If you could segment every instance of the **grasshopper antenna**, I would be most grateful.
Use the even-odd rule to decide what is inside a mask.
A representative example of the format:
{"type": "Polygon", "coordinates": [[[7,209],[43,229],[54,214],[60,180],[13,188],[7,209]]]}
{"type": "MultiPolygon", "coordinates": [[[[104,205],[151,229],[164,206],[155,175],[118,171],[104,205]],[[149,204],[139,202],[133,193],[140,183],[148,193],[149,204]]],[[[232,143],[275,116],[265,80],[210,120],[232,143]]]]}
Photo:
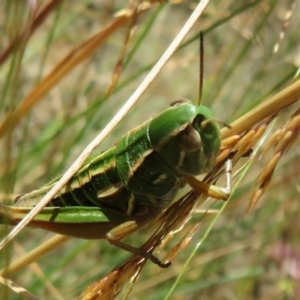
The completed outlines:
{"type": "Polygon", "coordinates": [[[203,31],[200,31],[200,35],[199,50],[200,54],[199,65],[199,91],[198,102],[198,106],[202,105],[201,104],[203,88],[204,67],[204,44],[203,31]]]}

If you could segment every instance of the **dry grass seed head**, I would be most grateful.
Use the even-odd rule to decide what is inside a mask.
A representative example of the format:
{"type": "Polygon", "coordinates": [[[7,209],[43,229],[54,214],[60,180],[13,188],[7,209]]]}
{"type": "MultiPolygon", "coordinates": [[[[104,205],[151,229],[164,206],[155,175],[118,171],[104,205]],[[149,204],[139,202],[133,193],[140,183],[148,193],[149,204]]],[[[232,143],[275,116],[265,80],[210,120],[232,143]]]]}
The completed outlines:
{"type": "Polygon", "coordinates": [[[289,119],[287,123],[284,128],[276,131],[263,151],[263,155],[273,146],[275,146],[273,157],[269,161],[266,166],[257,179],[255,185],[259,187],[254,191],[254,192],[250,202],[247,211],[247,215],[251,212],[258,202],[264,193],[271,179],[275,169],[279,161],[286,152],[291,149],[295,142],[297,138],[299,133],[300,123],[300,116],[299,114],[300,110],[297,110],[289,119]]]}

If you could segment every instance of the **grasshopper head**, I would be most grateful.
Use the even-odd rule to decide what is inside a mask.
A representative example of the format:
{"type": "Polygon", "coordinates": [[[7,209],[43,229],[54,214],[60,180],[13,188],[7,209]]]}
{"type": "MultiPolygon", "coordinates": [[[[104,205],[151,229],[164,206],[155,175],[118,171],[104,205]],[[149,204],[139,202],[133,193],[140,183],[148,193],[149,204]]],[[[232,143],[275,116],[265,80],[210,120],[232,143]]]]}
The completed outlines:
{"type": "Polygon", "coordinates": [[[149,135],[153,148],[160,156],[162,160],[176,172],[192,176],[207,172],[213,167],[220,148],[221,140],[221,136],[218,122],[214,120],[211,112],[207,107],[194,105],[186,100],[180,100],[172,103],[170,108],[152,120],[149,129],[149,135]]]}

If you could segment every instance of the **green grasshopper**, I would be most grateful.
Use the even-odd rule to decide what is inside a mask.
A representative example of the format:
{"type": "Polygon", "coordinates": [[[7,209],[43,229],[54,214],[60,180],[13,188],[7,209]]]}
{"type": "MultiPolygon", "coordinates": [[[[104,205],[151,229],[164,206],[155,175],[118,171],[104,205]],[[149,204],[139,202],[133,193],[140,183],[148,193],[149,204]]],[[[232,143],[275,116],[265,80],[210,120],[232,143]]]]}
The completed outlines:
{"type": "MultiPolygon", "coordinates": [[[[151,254],[143,252],[139,249],[121,242],[121,239],[129,235],[148,223],[160,214],[174,198],[178,190],[187,183],[213,197],[226,200],[230,192],[230,181],[225,189],[198,181],[195,177],[212,169],[219,153],[221,142],[221,135],[218,122],[214,119],[211,112],[207,107],[194,105],[188,100],[182,99],[173,102],[169,108],[125,134],[116,145],[101,154],[82,168],[42,211],[31,221],[30,226],[41,228],[61,234],[84,239],[106,239],[112,244],[121,248],[149,259],[160,266],[165,267],[170,264],[164,264],[151,254]]],[[[0,205],[0,214],[8,216],[11,224],[15,225],[29,212],[52,187],[56,182],[42,188],[17,197],[13,206],[0,205]]]]}
{"type": "MultiPolygon", "coordinates": [[[[213,198],[226,200],[230,194],[230,179],[231,160],[227,161],[226,168],[227,184],[225,188],[209,185],[196,179],[195,176],[205,173],[211,170],[215,163],[220,150],[221,142],[221,134],[218,122],[214,119],[210,110],[206,107],[200,105],[201,99],[203,75],[200,79],[199,103],[195,105],[188,100],[182,99],[173,102],[169,108],[125,134],[116,145],[101,154],[84,167],[70,179],[68,183],[28,225],[41,228],[64,235],[86,239],[107,239],[111,244],[148,259],[161,267],[167,267],[171,263],[163,263],[150,253],[121,242],[123,238],[136,231],[160,215],[163,210],[170,204],[176,195],[178,190],[187,183],[192,187],[213,198]]],[[[15,226],[39,202],[56,183],[55,181],[45,187],[17,197],[12,207],[0,203],[0,223],[9,223],[15,226]]],[[[203,56],[203,34],[200,32],[200,70],[202,76],[203,56]]]]}

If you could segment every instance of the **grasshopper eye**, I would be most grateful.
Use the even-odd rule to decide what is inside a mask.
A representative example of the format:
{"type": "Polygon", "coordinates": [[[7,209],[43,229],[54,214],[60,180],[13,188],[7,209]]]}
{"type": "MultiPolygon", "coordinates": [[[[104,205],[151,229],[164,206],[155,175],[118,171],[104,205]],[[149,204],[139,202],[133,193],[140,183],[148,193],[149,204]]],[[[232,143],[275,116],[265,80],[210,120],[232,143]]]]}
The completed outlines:
{"type": "Polygon", "coordinates": [[[201,138],[197,130],[190,124],[189,124],[179,133],[178,137],[178,141],[180,146],[182,150],[189,152],[193,152],[199,150],[201,147],[201,138]]]}
{"type": "Polygon", "coordinates": [[[185,103],[189,103],[191,104],[192,102],[190,100],[182,98],[183,99],[179,99],[174,101],[170,104],[171,108],[173,106],[178,106],[185,103]]]}
{"type": "Polygon", "coordinates": [[[206,121],[205,120],[204,116],[200,114],[201,115],[197,115],[193,122],[194,127],[197,128],[201,128],[202,126],[202,122],[206,121]]]}

